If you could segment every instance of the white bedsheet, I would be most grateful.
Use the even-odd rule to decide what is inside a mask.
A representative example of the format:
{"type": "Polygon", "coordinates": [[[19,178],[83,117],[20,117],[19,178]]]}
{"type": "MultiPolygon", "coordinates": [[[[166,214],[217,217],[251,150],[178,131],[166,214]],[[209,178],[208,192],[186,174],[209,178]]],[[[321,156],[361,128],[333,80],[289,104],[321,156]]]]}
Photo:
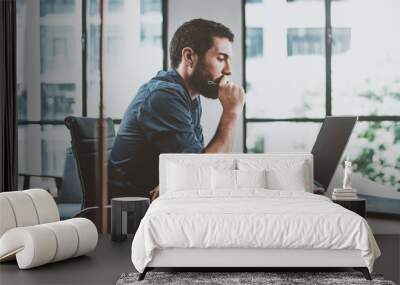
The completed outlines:
{"type": "Polygon", "coordinates": [[[249,189],[237,191],[219,191],[215,193],[200,191],[190,191],[167,193],[155,200],[149,208],[139,227],[132,244],[132,261],[136,269],[141,273],[152,258],[155,249],[176,248],[262,248],[341,249],[359,249],[371,273],[374,261],[381,254],[367,222],[360,216],[332,202],[326,197],[309,193],[296,191],[288,191],[249,189]]]}

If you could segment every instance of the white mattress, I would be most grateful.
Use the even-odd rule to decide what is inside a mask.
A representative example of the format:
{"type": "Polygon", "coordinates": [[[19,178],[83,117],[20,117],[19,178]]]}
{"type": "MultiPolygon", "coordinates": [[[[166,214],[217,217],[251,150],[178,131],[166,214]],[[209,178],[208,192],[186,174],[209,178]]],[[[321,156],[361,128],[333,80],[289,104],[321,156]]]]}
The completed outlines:
{"type": "Polygon", "coordinates": [[[132,261],[136,269],[141,273],[153,258],[155,250],[159,249],[180,248],[196,248],[200,249],[215,248],[280,249],[334,249],[359,250],[366,266],[372,271],[374,260],[381,254],[367,222],[360,216],[332,202],[326,197],[305,192],[251,189],[236,191],[222,191],[218,193],[209,193],[198,191],[171,192],[165,194],[152,203],[141,223],[132,243],[132,261]]]}

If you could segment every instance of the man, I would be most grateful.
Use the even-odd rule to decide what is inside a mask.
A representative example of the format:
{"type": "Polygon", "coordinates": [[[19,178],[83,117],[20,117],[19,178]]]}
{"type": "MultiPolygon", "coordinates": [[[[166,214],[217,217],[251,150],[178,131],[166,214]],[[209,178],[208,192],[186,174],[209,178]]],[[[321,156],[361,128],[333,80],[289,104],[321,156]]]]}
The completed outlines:
{"type": "Polygon", "coordinates": [[[170,45],[170,59],[172,68],[167,71],[161,71],[147,83],[141,87],[125,113],[113,146],[110,158],[110,196],[129,195],[146,196],[150,195],[152,200],[158,196],[158,170],[159,154],[164,153],[207,153],[232,152],[235,125],[242,111],[245,99],[245,94],[243,88],[229,81],[228,77],[231,73],[232,43],[235,37],[228,28],[221,24],[211,21],[200,19],[195,19],[185,23],[176,30],[170,45]],[[214,99],[218,99],[222,106],[223,110],[216,133],[208,145],[204,147],[202,128],[200,124],[201,106],[199,95],[214,99]]]}

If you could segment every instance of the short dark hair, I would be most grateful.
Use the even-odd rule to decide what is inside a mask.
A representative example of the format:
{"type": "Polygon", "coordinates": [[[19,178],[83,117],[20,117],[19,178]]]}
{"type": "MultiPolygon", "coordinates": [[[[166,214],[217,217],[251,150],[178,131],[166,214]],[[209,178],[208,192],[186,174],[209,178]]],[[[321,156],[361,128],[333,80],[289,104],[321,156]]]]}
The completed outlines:
{"type": "Polygon", "coordinates": [[[191,47],[201,58],[213,45],[213,37],[226,38],[233,43],[234,35],[231,30],[222,24],[213,21],[202,19],[194,19],[186,22],[177,29],[170,43],[170,59],[172,67],[177,68],[181,61],[183,47],[191,47]]]}

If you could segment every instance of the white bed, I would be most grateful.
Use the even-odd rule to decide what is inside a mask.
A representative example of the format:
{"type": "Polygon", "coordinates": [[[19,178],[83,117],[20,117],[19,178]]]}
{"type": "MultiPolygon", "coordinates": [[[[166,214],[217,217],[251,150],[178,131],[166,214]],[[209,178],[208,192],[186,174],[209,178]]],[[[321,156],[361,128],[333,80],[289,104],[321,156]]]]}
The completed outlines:
{"type": "Polygon", "coordinates": [[[143,278],[148,269],[156,267],[347,267],[361,268],[366,278],[371,278],[368,273],[372,271],[374,260],[381,254],[366,220],[358,215],[330,201],[327,197],[312,194],[312,155],[307,153],[275,153],[258,155],[240,154],[218,154],[214,155],[198,154],[165,154],[160,156],[160,197],[152,203],[141,223],[132,243],[132,262],[143,278]]]}

